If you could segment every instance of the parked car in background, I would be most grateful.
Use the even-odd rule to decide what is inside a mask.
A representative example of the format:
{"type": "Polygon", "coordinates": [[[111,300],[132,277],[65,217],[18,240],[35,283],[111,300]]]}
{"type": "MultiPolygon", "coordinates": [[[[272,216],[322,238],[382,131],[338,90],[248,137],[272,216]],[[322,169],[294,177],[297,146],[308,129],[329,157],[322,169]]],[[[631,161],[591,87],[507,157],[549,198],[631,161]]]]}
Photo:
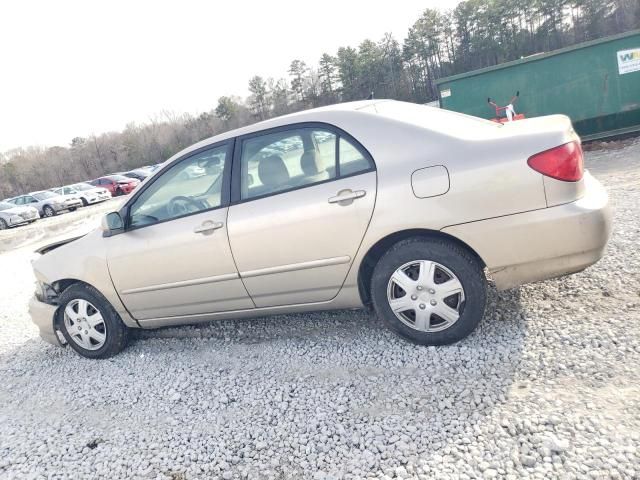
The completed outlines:
{"type": "Polygon", "coordinates": [[[83,205],[81,199],[74,195],[60,195],[48,190],[31,193],[15,197],[9,200],[12,203],[19,205],[25,205],[35,207],[41,216],[50,217],[58,214],[64,211],[71,211],[75,210],[83,205]]]}
{"type": "Polygon", "coordinates": [[[58,191],[54,191],[52,188],[48,191],[60,195],[66,203],[71,204],[72,202],[73,206],[68,207],[70,211],[73,211],[80,207],[84,206],[82,199],[75,190],[67,188],[63,188],[58,191]]]}
{"type": "Polygon", "coordinates": [[[55,193],[63,195],[75,195],[81,199],[83,206],[102,202],[112,198],[111,194],[106,188],[98,187],[85,183],[76,184],[50,189],[55,193]]]}
{"type": "Polygon", "coordinates": [[[101,177],[91,181],[89,184],[107,189],[111,194],[113,196],[125,195],[130,193],[139,185],[140,181],[136,179],[123,176],[123,175],[114,174],[101,177]]]}
{"type": "Polygon", "coordinates": [[[186,180],[191,179],[198,178],[204,176],[206,172],[204,168],[198,165],[190,165],[189,167],[184,169],[184,171],[180,173],[181,178],[186,180]]]}
{"type": "Polygon", "coordinates": [[[0,230],[9,228],[34,222],[41,217],[40,216],[37,209],[30,206],[19,206],[6,201],[0,201],[0,230]]]}
{"type": "Polygon", "coordinates": [[[499,290],[580,271],[601,259],[612,227],[606,191],[584,168],[580,140],[567,116],[557,115],[500,124],[453,112],[397,101],[360,101],[304,111],[224,133],[177,153],[116,211],[106,214],[100,230],[43,248],[33,265],[38,286],[29,308],[43,338],[55,344],[67,344],[88,358],[106,358],[125,347],[130,328],[151,328],[222,319],[319,310],[356,308],[370,305],[391,330],[419,345],[441,345],[456,342],[470,334],[482,319],[487,301],[488,273],[499,290]],[[181,175],[197,166],[207,172],[201,178],[185,181],[181,175]]]}

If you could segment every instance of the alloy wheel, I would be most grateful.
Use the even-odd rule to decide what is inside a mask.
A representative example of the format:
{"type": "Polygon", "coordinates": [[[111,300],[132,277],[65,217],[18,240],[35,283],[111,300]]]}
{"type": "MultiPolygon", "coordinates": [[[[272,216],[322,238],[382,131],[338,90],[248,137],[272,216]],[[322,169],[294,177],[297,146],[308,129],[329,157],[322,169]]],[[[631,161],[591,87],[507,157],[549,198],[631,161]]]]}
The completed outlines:
{"type": "Polygon", "coordinates": [[[463,285],[453,272],[440,263],[428,260],[416,260],[404,264],[393,273],[388,281],[387,294],[387,299],[394,314],[401,322],[414,329],[425,332],[437,332],[447,329],[457,322],[464,308],[465,295],[463,285]]]}

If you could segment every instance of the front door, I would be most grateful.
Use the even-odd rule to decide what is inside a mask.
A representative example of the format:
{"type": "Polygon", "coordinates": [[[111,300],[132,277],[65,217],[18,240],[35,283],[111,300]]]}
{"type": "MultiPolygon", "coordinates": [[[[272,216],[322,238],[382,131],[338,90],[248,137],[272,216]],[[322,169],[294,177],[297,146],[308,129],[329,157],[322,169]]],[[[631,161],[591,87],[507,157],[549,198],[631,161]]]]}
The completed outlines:
{"type": "Polygon", "coordinates": [[[105,239],[108,250],[108,265],[116,289],[123,302],[134,318],[141,320],[164,317],[186,316],[255,307],[240,279],[230,251],[227,234],[227,221],[231,144],[222,144],[197,153],[176,163],[153,180],[129,202],[125,232],[105,239]]]}
{"type": "Polygon", "coordinates": [[[372,216],[376,194],[376,173],[373,161],[366,151],[345,133],[331,127],[314,124],[299,128],[280,129],[239,139],[234,160],[234,202],[229,211],[229,238],[233,254],[243,282],[257,307],[263,307],[328,301],[337,295],[347,275],[372,216]]]}

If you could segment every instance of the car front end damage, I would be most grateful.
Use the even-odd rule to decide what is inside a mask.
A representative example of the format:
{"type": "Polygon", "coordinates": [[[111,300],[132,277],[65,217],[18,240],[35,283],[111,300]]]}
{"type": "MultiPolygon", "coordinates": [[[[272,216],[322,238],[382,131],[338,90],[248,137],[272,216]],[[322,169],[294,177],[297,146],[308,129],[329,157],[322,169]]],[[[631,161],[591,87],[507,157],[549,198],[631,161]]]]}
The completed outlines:
{"type": "MultiPolygon", "coordinates": [[[[51,344],[60,346],[64,344],[64,338],[60,332],[55,327],[55,317],[58,306],[54,303],[47,303],[55,300],[52,298],[45,300],[41,293],[36,290],[36,294],[30,299],[28,307],[29,313],[34,324],[38,327],[40,336],[42,339],[51,344]]],[[[39,284],[37,290],[45,289],[52,287],[39,284]]]]}

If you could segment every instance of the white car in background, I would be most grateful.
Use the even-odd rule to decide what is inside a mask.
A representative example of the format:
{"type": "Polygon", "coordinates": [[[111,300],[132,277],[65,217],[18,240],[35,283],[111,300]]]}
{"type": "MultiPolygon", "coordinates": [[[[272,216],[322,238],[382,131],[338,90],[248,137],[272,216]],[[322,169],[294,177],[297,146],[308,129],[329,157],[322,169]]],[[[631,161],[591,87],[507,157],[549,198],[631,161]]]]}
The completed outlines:
{"type": "Polygon", "coordinates": [[[20,225],[24,225],[38,220],[40,216],[37,209],[29,206],[18,206],[6,201],[0,201],[0,230],[2,230],[20,225]]]}
{"type": "Polygon", "coordinates": [[[51,191],[60,195],[71,195],[79,198],[82,202],[83,206],[99,203],[108,200],[112,198],[111,194],[106,188],[98,187],[85,183],[79,183],[77,184],[51,189],[51,191]]]}

